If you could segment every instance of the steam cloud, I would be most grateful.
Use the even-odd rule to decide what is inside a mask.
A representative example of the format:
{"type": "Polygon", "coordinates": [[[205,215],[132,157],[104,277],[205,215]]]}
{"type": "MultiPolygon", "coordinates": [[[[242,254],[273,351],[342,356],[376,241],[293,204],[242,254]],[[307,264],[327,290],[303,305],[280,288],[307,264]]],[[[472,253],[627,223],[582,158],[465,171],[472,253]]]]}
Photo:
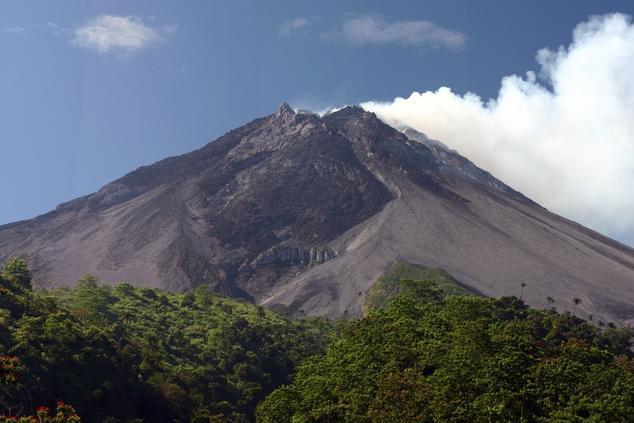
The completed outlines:
{"type": "Polygon", "coordinates": [[[528,71],[525,77],[515,75],[503,77],[498,97],[485,102],[475,94],[457,95],[445,86],[434,92],[412,93],[409,98],[398,98],[391,102],[367,102],[361,105],[395,127],[409,126],[445,143],[518,190],[554,211],[605,233],[615,236],[634,233],[634,27],[629,16],[618,14],[592,17],[575,27],[571,45],[556,50],[544,49],[537,52],[538,74],[528,71]]]}

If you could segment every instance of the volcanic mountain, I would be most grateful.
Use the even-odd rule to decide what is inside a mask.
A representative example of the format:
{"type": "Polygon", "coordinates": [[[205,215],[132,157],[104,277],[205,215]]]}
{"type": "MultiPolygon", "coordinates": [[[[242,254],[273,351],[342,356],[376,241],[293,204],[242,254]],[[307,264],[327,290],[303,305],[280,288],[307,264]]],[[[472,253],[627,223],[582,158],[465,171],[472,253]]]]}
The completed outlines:
{"type": "Polygon", "coordinates": [[[570,310],[619,324],[634,322],[634,250],[546,210],[444,145],[410,129],[402,132],[382,123],[376,116],[357,107],[347,107],[324,116],[294,111],[284,103],[275,114],[250,122],[195,151],[142,167],[107,185],[95,193],[60,205],[54,211],[27,221],[0,226],[0,259],[24,256],[32,266],[37,284],[44,288],[72,284],[84,273],[93,273],[109,284],[124,280],[147,286],[181,291],[204,283],[226,295],[243,297],[263,305],[324,316],[359,315],[366,290],[397,260],[412,264],[444,269],[469,290],[486,296],[519,295],[523,283],[523,297],[530,305],[570,310]]]}

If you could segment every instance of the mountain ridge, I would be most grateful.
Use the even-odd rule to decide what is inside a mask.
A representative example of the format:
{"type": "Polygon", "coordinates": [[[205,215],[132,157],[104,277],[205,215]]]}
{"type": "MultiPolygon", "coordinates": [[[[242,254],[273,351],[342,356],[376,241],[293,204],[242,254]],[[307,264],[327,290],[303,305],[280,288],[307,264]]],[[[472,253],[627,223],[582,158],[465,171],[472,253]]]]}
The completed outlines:
{"type": "Polygon", "coordinates": [[[579,309],[625,325],[634,317],[634,250],[566,219],[556,216],[457,153],[413,130],[400,131],[383,123],[373,114],[353,105],[322,116],[296,112],[284,102],[275,113],[252,121],[191,152],[136,169],[93,193],[59,205],[54,211],[26,221],[0,226],[0,259],[20,254],[31,262],[36,279],[43,288],[71,284],[87,271],[110,283],[126,280],[177,291],[208,283],[215,291],[295,313],[304,312],[332,317],[359,314],[364,294],[391,264],[399,260],[422,266],[443,268],[470,289],[492,296],[516,294],[521,283],[527,283],[526,301],[536,306],[551,307],[546,298],[554,298],[561,309],[579,309]],[[582,298],[581,305],[573,307],[571,296],[582,298]]]}

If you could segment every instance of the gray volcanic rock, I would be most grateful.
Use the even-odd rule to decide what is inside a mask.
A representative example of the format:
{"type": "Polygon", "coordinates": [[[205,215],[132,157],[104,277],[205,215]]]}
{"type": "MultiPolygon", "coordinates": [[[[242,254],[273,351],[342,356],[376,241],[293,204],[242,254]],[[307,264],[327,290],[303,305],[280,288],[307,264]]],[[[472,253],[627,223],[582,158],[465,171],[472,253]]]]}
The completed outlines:
{"type": "Polygon", "coordinates": [[[494,177],[488,172],[479,168],[469,160],[462,156],[457,152],[448,148],[448,147],[439,141],[428,138],[425,134],[419,132],[411,128],[406,128],[403,132],[408,138],[422,143],[428,147],[432,152],[440,165],[443,171],[449,174],[455,174],[475,181],[488,187],[505,194],[522,202],[532,201],[494,177]]]}
{"type": "MultiPolygon", "coordinates": [[[[281,246],[276,246],[261,254],[250,264],[254,268],[259,268],[271,264],[276,264],[284,266],[300,265],[301,266],[306,265],[310,266],[320,264],[335,257],[337,255],[327,247],[315,247],[307,248],[303,247],[281,246]]],[[[241,266],[240,270],[244,270],[241,266]]]]}
{"type": "Polygon", "coordinates": [[[397,259],[424,266],[443,268],[473,291],[492,296],[519,294],[521,282],[527,284],[523,297],[532,305],[571,310],[623,325],[634,320],[634,250],[547,211],[444,145],[408,129],[403,133],[382,123],[374,114],[350,106],[322,117],[309,113],[296,113],[284,103],[274,115],[252,121],[194,152],[142,167],[107,185],[95,193],[60,205],[56,210],[37,218],[0,227],[0,260],[19,254],[31,262],[37,284],[44,287],[71,285],[87,271],[110,283],[126,280],[149,286],[181,291],[203,283],[224,294],[243,297],[268,306],[332,317],[359,314],[366,289],[397,259]],[[572,298],[583,300],[574,308],[572,298]]]}
{"type": "Polygon", "coordinates": [[[91,272],[109,282],[125,280],[176,290],[186,289],[202,283],[210,283],[221,293],[252,298],[286,270],[287,264],[274,259],[266,266],[242,266],[274,247],[295,246],[308,251],[308,265],[321,259],[310,256],[310,250],[319,247],[380,211],[392,198],[389,191],[356,157],[353,146],[331,131],[317,115],[296,113],[285,103],[275,114],[252,122],[225,135],[197,151],[140,168],[100,189],[97,193],[62,204],[55,211],[26,222],[0,227],[0,257],[5,259],[13,255],[24,255],[33,265],[37,282],[44,287],[72,284],[84,273],[91,272]],[[284,264],[279,270],[274,264],[284,264]]]}

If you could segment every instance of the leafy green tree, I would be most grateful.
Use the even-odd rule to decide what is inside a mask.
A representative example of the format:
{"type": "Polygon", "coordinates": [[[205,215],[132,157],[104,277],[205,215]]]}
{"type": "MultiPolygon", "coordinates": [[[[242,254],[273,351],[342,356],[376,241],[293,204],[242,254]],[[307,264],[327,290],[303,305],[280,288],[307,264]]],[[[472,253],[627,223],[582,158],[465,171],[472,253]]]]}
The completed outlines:
{"type": "Polygon", "coordinates": [[[227,299],[201,289],[188,294],[175,294],[123,284],[113,288],[100,285],[98,279],[90,274],[82,277],[74,289],[58,289],[51,292],[32,291],[23,284],[29,268],[19,261],[11,264],[0,277],[0,411],[11,421],[76,421],[55,419],[59,412],[55,407],[59,399],[74,406],[80,416],[87,421],[136,421],[140,419],[153,422],[196,421],[253,421],[257,403],[277,387],[290,381],[290,376],[306,357],[323,351],[330,337],[331,325],[321,320],[311,318],[293,321],[245,302],[227,299]],[[52,412],[34,409],[38,403],[52,412]]]}
{"type": "Polygon", "coordinates": [[[488,299],[469,296],[444,298],[436,293],[433,286],[426,286],[430,293],[418,292],[425,286],[419,285],[414,290],[400,289],[401,295],[392,300],[388,307],[374,309],[362,320],[349,323],[324,355],[312,357],[300,365],[292,384],[273,392],[258,408],[258,421],[298,422],[339,421],[370,422],[432,421],[442,422],[489,421],[547,422],[556,421],[590,421],[603,422],[626,421],[634,414],[634,367],[630,345],[632,332],[626,329],[599,329],[568,313],[532,310],[517,298],[488,299]]]}
{"type": "Polygon", "coordinates": [[[18,258],[14,258],[5,264],[2,276],[5,281],[10,283],[15,287],[22,290],[31,290],[31,282],[32,278],[31,273],[25,260],[18,258]]]}
{"type": "Polygon", "coordinates": [[[293,416],[297,413],[299,402],[299,396],[293,387],[289,386],[282,386],[269,395],[266,401],[260,404],[257,409],[258,421],[265,423],[290,422],[293,416]]]}
{"type": "Polygon", "coordinates": [[[109,305],[112,301],[112,297],[106,288],[99,286],[99,279],[95,276],[90,274],[86,274],[79,279],[74,294],[73,311],[78,318],[84,319],[91,324],[98,324],[108,322],[113,320],[114,316],[110,309],[109,305]]]}

